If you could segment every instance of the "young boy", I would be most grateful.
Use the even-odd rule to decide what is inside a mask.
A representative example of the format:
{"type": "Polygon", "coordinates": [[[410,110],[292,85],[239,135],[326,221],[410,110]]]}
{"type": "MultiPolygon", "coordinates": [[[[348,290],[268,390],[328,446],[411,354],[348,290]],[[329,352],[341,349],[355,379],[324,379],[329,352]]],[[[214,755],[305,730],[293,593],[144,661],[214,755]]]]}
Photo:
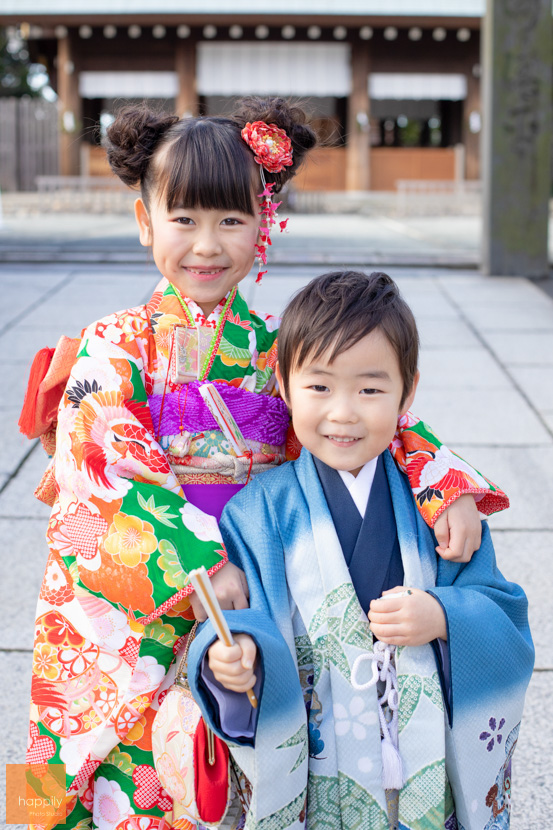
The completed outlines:
{"type": "Polygon", "coordinates": [[[299,459],[257,478],[226,506],[220,525],[230,558],[246,571],[251,608],[225,614],[237,642],[231,649],[214,640],[211,625],[204,626],[189,651],[189,682],[209,724],[229,744],[233,760],[248,780],[252,795],[245,827],[364,830],[460,828],[475,830],[509,827],[511,758],[517,738],[525,690],[532,672],[533,654],[524,592],[498,572],[487,525],[478,551],[466,565],[437,558],[434,536],[418,515],[409,486],[388,452],[399,420],[412,405],[418,381],[418,336],[414,317],[389,276],[349,272],[328,274],[311,282],[289,304],[280,327],[278,379],[303,450],[299,459]],[[259,707],[253,711],[242,693],[255,683],[259,707]]]}

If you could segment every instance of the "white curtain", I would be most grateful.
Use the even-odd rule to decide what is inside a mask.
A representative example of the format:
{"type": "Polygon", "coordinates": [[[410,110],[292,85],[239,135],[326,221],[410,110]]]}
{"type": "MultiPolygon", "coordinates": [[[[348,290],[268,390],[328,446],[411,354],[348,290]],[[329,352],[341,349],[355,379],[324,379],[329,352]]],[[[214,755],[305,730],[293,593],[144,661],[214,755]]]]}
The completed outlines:
{"type": "Polygon", "coordinates": [[[235,43],[213,42],[201,42],[198,46],[197,84],[199,94],[228,96],[250,94],[271,94],[305,96],[330,96],[343,97],[349,94],[351,85],[350,48],[347,43],[315,43],[245,42],[235,43]]]}

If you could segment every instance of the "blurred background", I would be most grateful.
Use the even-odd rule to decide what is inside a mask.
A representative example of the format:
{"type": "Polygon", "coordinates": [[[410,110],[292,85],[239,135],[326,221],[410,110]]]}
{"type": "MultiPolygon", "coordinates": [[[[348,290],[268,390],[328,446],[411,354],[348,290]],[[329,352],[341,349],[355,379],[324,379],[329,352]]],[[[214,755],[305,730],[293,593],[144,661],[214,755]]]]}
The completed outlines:
{"type": "Polygon", "coordinates": [[[231,111],[235,98],[249,93],[301,97],[306,103],[324,144],[312,158],[294,187],[301,192],[379,191],[394,192],[415,181],[439,181],[451,195],[454,182],[471,196],[478,188],[481,161],[479,147],[482,101],[480,47],[484,0],[422,0],[418,2],[321,2],[288,0],[269,13],[244,0],[232,4],[208,0],[197,2],[105,2],[52,0],[46,4],[24,0],[4,0],[0,5],[0,24],[4,24],[0,44],[0,186],[3,192],[25,192],[56,187],[53,176],[90,177],[90,186],[99,189],[110,175],[100,141],[120,101],[144,101],[179,114],[218,114],[231,111]]]}

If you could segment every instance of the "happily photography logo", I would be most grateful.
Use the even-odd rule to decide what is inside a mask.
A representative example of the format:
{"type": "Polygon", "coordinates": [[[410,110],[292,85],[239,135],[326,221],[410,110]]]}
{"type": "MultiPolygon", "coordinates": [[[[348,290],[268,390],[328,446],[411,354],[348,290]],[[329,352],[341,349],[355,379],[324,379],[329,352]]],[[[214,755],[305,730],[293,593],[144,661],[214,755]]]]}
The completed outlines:
{"type": "Polygon", "coordinates": [[[7,764],[6,769],[6,824],[31,824],[48,827],[65,823],[65,804],[66,772],[64,764],[7,764]]]}

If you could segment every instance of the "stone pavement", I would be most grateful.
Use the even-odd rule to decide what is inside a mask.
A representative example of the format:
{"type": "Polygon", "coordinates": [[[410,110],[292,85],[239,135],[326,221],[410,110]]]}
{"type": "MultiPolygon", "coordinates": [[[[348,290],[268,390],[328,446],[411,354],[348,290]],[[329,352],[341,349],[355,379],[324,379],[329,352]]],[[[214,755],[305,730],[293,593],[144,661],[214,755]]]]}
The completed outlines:
{"type": "MultiPolygon", "coordinates": [[[[553,626],[551,614],[553,589],[553,511],[550,506],[553,483],[553,301],[526,279],[483,278],[474,270],[444,268],[457,262],[456,255],[477,257],[477,229],[442,223],[433,242],[431,226],[419,220],[406,224],[383,219],[369,223],[362,217],[294,217],[293,234],[284,237],[277,263],[259,287],[250,275],[242,286],[252,307],[279,312],[291,294],[313,276],[337,264],[395,263],[385,269],[396,279],[417,317],[422,339],[421,380],[414,411],[430,423],[442,439],[508,491],[512,506],[508,511],[490,519],[500,565],[506,575],[524,586],[529,596],[537,659],[514,765],[514,816],[511,830],[545,830],[553,825],[553,777],[550,757],[553,738],[553,626]],[[434,266],[413,268],[398,264],[401,256],[416,262],[415,253],[434,266]]],[[[0,345],[3,356],[0,410],[0,531],[4,540],[2,603],[4,621],[0,651],[1,699],[9,703],[2,708],[2,763],[24,760],[35,603],[46,560],[45,528],[49,510],[31,495],[47,462],[40,446],[20,436],[16,425],[32,357],[39,347],[54,344],[61,333],[76,334],[83,325],[109,312],[141,302],[148,297],[157,279],[155,270],[132,241],[128,224],[119,238],[130,239],[126,262],[62,262],[54,251],[30,261],[40,242],[36,233],[26,263],[5,261],[0,266],[0,345]]],[[[99,224],[85,249],[93,252],[101,238],[117,237],[119,217],[92,217],[99,224]]],[[[81,245],[87,228],[73,219],[73,237],[58,230],[58,249],[81,245]]],[[[8,242],[20,247],[24,226],[0,232],[0,258],[8,242]]]]}

